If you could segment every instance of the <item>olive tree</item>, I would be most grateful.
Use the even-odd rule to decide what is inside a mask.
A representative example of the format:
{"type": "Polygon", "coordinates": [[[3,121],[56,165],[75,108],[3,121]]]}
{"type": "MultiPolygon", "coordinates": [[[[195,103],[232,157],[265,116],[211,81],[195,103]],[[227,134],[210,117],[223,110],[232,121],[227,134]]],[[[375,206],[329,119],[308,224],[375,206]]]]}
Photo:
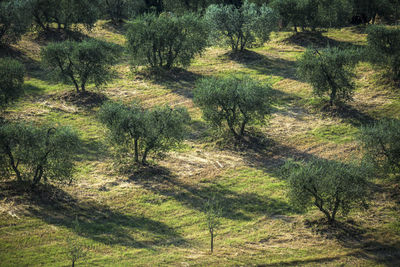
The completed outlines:
{"type": "Polygon", "coordinates": [[[17,98],[23,93],[24,73],[25,72],[24,67],[19,61],[9,58],[0,59],[0,108],[4,107],[10,102],[17,98]]]}
{"type": "Polygon", "coordinates": [[[57,25],[57,29],[67,32],[71,30],[74,25],[81,24],[89,30],[92,28],[99,17],[99,0],[31,0],[33,4],[32,13],[35,24],[42,30],[47,32],[53,28],[53,25],[57,25]]]}
{"type": "Polygon", "coordinates": [[[371,60],[376,65],[389,69],[391,76],[394,80],[400,81],[400,28],[391,28],[383,26],[372,26],[367,29],[368,37],[367,35],[368,46],[367,50],[371,60]]]}
{"type": "Polygon", "coordinates": [[[352,81],[354,67],[357,62],[356,52],[349,50],[342,50],[338,48],[327,48],[320,51],[312,49],[308,49],[297,62],[298,77],[311,84],[314,94],[320,97],[325,95],[329,95],[329,102],[331,106],[335,103],[352,99],[352,95],[355,88],[354,84],[352,81]]]}
{"type": "Polygon", "coordinates": [[[134,160],[137,163],[147,164],[147,158],[150,153],[156,154],[156,155],[168,150],[183,140],[186,132],[186,125],[190,119],[188,112],[185,108],[172,108],[168,106],[157,106],[150,109],[144,109],[139,103],[135,102],[128,106],[118,103],[107,102],[103,105],[100,110],[98,115],[99,119],[110,131],[111,140],[118,146],[118,153],[123,153],[128,156],[133,154],[134,160]],[[139,161],[139,156],[142,159],[139,161]]]}
{"type": "Polygon", "coordinates": [[[2,172],[10,175],[13,173],[18,181],[26,180],[31,182],[33,187],[43,180],[53,179],[62,181],[65,180],[71,180],[74,164],[74,155],[79,145],[79,140],[76,134],[68,127],[57,127],[35,126],[31,124],[6,122],[0,125],[0,153],[3,160],[1,166],[2,172]]]}
{"type": "Polygon", "coordinates": [[[303,31],[310,27],[313,32],[318,28],[322,28],[334,27],[347,25],[351,17],[352,11],[352,4],[347,0],[324,1],[316,0],[273,0],[270,4],[271,8],[275,8],[286,25],[290,25],[294,27],[294,31],[297,32],[299,27],[301,27],[303,31]]]}
{"type": "Polygon", "coordinates": [[[213,253],[214,247],[214,239],[216,234],[216,230],[217,230],[221,223],[220,218],[222,214],[222,209],[220,204],[217,199],[213,195],[211,198],[207,200],[204,204],[204,210],[206,217],[207,228],[208,228],[210,235],[210,249],[211,253],[213,253]]]}
{"type": "Polygon", "coordinates": [[[106,83],[112,79],[111,67],[118,59],[120,52],[119,48],[114,44],[93,40],[89,40],[81,42],[67,41],[56,43],[52,43],[41,49],[41,56],[43,64],[53,73],[55,74],[58,80],[65,82],[73,83],[77,92],[85,92],[87,83],[92,82],[97,86],[100,86],[106,83]]]}
{"type": "Polygon", "coordinates": [[[30,10],[31,5],[30,0],[5,0],[0,2],[0,46],[9,44],[18,41],[22,35],[26,32],[31,23],[31,19],[30,10]]]}
{"type": "Polygon", "coordinates": [[[292,203],[299,208],[305,210],[314,205],[323,213],[330,224],[335,223],[337,214],[347,215],[353,209],[357,207],[366,207],[366,202],[369,194],[368,189],[367,178],[369,174],[368,168],[338,162],[320,159],[313,159],[308,162],[301,162],[287,161],[283,168],[287,175],[289,190],[288,195],[292,203]]]}
{"type": "Polygon", "coordinates": [[[101,0],[100,5],[102,7],[102,11],[106,18],[110,19],[113,24],[119,24],[125,20],[130,18],[133,15],[137,13],[141,10],[144,9],[145,5],[144,0],[101,0]]]}
{"type": "Polygon", "coordinates": [[[397,174],[400,172],[400,121],[392,119],[383,119],[371,125],[365,126],[361,128],[360,140],[363,148],[366,154],[367,159],[371,160],[375,166],[387,173],[391,172],[397,174]]]}
{"type": "Polygon", "coordinates": [[[211,36],[215,41],[224,40],[228,43],[234,52],[242,51],[256,43],[257,39],[262,43],[268,40],[271,32],[277,27],[278,21],[278,16],[273,10],[264,4],[259,8],[256,4],[245,1],[242,6],[228,5],[221,4],[217,5],[214,4],[209,6],[206,11],[205,16],[211,30],[211,36]]]}
{"type": "Polygon", "coordinates": [[[245,126],[254,121],[264,119],[269,112],[271,101],[271,87],[260,83],[252,79],[248,76],[230,76],[226,78],[205,78],[199,81],[194,92],[194,102],[202,109],[204,119],[216,126],[221,128],[226,123],[236,139],[241,139],[245,132],[245,126]]]}
{"type": "Polygon", "coordinates": [[[172,14],[164,13],[158,16],[154,14],[147,14],[133,21],[129,26],[127,35],[128,43],[128,51],[132,57],[134,65],[149,65],[152,67],[161,67],[167,69],[171,69],[175,65],[186,67],[190,64],[192,59],[197,55],[202,53],[207,45],[207,27],[203,20],[197,15],[193,13],[188,13],[181,16],[176,16],[172,14]]]}

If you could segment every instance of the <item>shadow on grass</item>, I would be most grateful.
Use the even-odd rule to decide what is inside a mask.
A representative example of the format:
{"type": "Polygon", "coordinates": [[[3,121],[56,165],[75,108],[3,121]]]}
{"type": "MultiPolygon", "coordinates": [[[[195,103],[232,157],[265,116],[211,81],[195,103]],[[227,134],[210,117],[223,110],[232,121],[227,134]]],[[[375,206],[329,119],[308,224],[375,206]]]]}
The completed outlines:
{"type": "Polygon", "coordinates": [[[315,48],[338,47],[345,49],[356,48],[362,48],[363,46],[354,44],[350,42],[343,41],[339,41],[325,36],[320,32],[309,32],[299,32],[287,38],[283,41],[288,43],[304,47],[306,48],[311,47],[315,48]]]}
{"type": "Polygon", "coordinates": [[[246,50],[239,53],[234,53],[230,52],[223,56],[226,56],[230,59],[235,61],[243,65],[247,68],[254,70],[259,74],[266,75],[270,75],[279,76],[287,79],[298,80],[296,73],[296,62],[283,59],[279,58],[269,57],[250,50],[246,50]]]}
{"type": "Polygon", "coordinates": [[[356,127],[360,127],[366,124],[370,124],[376,121],[377,120],[368,114],[358,109],[351,105],[344,103],[342,103],[342,104],[330,107],[327,103],[321,108],[320,109],[320,113],[321,111],[323,115],[331,117],[336,117],[341,119],[351,124],[356,127]]]}
{"type": "Polygon", "coordinates": [[[398,266],[400,263],[400,242],[391,243],[383,243],[379,241],[373,240],[366,233],[375,231],[375,229],[366,229],[352,220],[342,221],[344,222],[338,221],[333,225],[328,225],[325,219],[304,222],[307,228],[308,226],[314,233],[322,236],[328,239],[335,239],[343,246],[347,248],[359,249],[359,252],[353,253],[351,256],[362,258],[374,261],[374,262],[388,266],[398,266]]]}
{"type": "Polygon", "coordinates": [[[289,214],[297,211],[286,202],[278,199],[275,199],[253,193],[240,193],[230,190],[227,186],[212,182],[192,184],[187,183],[176,177],[166,169],[161,167],[150,167],[148,168],[139,170],[130,177],[131,181],[153,192],[167,197],[171,197],[192,209],[203,211],[205,202],[212,197],[222,206],[223,210],[222,216],[232,220],[251,220],[254,216],[265,215],[289,214]]]}
{"type": "Polygon", "coordinates": [[[29,216],[33,216],[42,220],[48,224],[65,227],[75,232],[74,222],[77,217],[80,226],[79,232],[75,233],[82,236],[107,245],[120,245],[129,247],[153,249],[152,246],[159,246],[170,245],[179,246],[184,244],[185,240],[173,229],[164,223],[157,221],[138,215],[126,214],[111,208],[94,200],[78,200],[64,190],[51,185],[41,185],[33,191],[26,189],[27,187],[14,182],[2,183],[2,189],[0,195],[0,199],[7,198],[15,199],[16,203],[21,202],[29,206],[28,210],[29,216]],[[140,240],[136,240],[134,236],[141,236],[140,240]]]}
{"type": "Polygon", "coordinates": [[[147,79],[154,83],[165,87],[173,92],[183,96],[187,98],[193,98],[193,90],[195,86],[197,80],[202,78],[205,76],[180,68],[174,68],[168,71],[160,68],[154,68],[152,69],[145,69],[137,72],[136,75],[142,78],[147,79]]]}

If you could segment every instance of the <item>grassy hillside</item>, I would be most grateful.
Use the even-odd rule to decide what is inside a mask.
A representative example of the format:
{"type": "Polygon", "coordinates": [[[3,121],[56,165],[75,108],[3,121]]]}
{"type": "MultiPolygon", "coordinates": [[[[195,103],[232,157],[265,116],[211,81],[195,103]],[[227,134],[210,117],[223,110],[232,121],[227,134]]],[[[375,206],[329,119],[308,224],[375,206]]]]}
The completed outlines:
{"type": "MultiPolygon", "coordinates": [[[[142,70],[131,73],[128,59],[124,58],[115,68],[119,77],[101,89],[89,88],[95,94],[82,99],[72,95],[73,87],[52,82],[40,66],[39,50],[46,42],[31,34],[2,54],[18,58],[25,63],[27,70],[25,85],[27,92],[24,98],[6,111],[7,118],[15,120],[30,120],[70,125],[76,129],[83,141],[73,185],[50,185],[41,187],[34,192],[16,189],[11,181],[0,181],[0,266],[66,266],[70,264],[67,254],[68,238],[75,237],[88,254],[77,265],[118,266],[233,266],[308,265],[395,266],[400,264],[399,186],[391,181],[376,180],[372,186],[375,192],[368,211],[353,211],[336,230],[313,222],[323,216],[316,209],[302,214],[288,203],[285,178],[278,171],[280,165],[288,158],[306,158],[312,156],[334,160],[360,157],[359,147],[355,140],[361,124],[385,117],[400,118],[400,94],[381,74],[365,62],[358,64],[356,78],[357,90],[354,99],[346,109],[330,112],[322,111],[320,102],[312,97],[311,88],[296,77],[295,62],[308,45],[326,46],[363,46],[367,42],[362,27],[326,31],[320,36],[282,32],[273,34],[271,42],[262,47],[252,49],[240,58],[233,57],[224,48],[210,48],[187,69],[154,75],[142,70]],[[190,134],[182,146],[169,153],[165,158],[156,160],[157,167],[126,173],[119,172],[114,162],[106,137],[106,130],[95,118],[100,103],[105,99],[119,100],[127,103],[138,98],[147,106],[164,103],[188,107],[192,117],[190,134]],[[257,79],[271,83],[274,89],[274,102],[273,113],[268,123],[257,125],[251,132],[259,138],[246,147],[236,147],[224,136],[211,139],[209,126],[201,119],[201,111],[192,103],[192,91],[197,79],[211,75],[222,76],[233,73],[246,73],[257,79]],[[223,205],[222,223],[217,232],[214,255],[209,253],[209,237],[202,205],[213,194],[223,205]],[[79,221],[79,230],[73,223],[79,221]]],[[[124,46],[124,38],[121,32],[100,21],[88,35],[124,46]]]]}

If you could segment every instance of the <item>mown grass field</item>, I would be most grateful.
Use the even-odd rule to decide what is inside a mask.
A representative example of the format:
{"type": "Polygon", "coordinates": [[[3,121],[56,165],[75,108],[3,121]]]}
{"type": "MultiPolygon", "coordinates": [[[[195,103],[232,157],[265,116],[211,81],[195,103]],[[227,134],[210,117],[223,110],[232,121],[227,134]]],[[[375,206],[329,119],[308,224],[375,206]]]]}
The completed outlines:
{"type": "MultiPolygon", "coordinates": [[[[363,28],[352,27],[327,31],[318,36],[285,32],[275,33],[265,46],[252,49],[239,58],[230,56],[228,49],[214,47],[209,49],[186,70],[179,70],[152,75],[145,71],[131,72],[128,58],[124,57],[116,67],[117,78],[100,90],[95,88],[88,89],[108,99],[127,102],[138,99],[147,106],[165,103],[187,107],[192,117],[187,141],[161,159],[156,159],[153,167],[125,173],[119,172],[114,163],[113,154],[106,137],[107,130],[95,119],[100,104],[96,101],[84,104],[69,99],[72,86],[52,82],[40,65],[40,47],[46,44],[31,34],[6,51],[2,51],[2,56],[10,55],[24,61],[27,71],[25,86],[27,94],[5,112],[8,119],[46,122],[73,126],[83,141],[78,158],[75,180],[72,185],[49,185],[32,192],[15,189],[11,181],[1,181],[0,202],[0,266],[67,266],[71,264],[67,254],[68,238],[76,238],[86,253],[85,257],[77,262],[78,266],[293,266],[305,265],[352,266],[400,266],[400,189],[395,180],[377,178],[372,185],[374,193],[368,210],[355,211],[340,220],[344,226],[335,230],[309,222],[323,217],[315,208],[305,213],[294,209],[288,201],[285,177],[278,170],[287,158],[306,158],[312,156],[334,160],[349,160],[360,157],[361,152],[356,139],[361,125],[385,117],[400,118],[400,95],[398,90],[367,62],[361,62],[357,67],[355,80],[357,89],[354,99],[345,109],[333,113],[322,111],[320,101],[312,97],[311,88],[296,76],[295,62],[308,45],[358,47],[366,45],[366,37],[363,28]],[[245,73],[256,79],[272,84],[274,91],[273,111],[270,120],[255,125],[250,132],[256,141],[245,147],[235,147],[225,135],[211,138],[209,126],[201,119],[201,111],[192,103],[192,94],[197,78],[245,73]],[[221,226],[217,231],[214,254],[209,253],[209,236],[202,204],[213,195],[223,204],[221,226]],[[79,223],[79,229],[73,226],[76,219],[79,223]]],[[[87,35],[124,46],[123,31],[114,29],[104,22],[98,22],[94,30],[87,35]]]]}

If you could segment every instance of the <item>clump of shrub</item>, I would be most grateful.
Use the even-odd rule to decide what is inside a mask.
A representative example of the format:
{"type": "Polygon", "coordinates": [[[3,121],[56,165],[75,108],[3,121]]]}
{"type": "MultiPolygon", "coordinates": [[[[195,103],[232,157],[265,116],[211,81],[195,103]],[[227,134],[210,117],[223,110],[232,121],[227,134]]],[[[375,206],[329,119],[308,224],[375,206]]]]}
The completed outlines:
{"type": "Polygon", "coordinates": [[[390,73],[393,80],[400,81],[400,28],[391,28],[383,26],[374,25],[367,29],[368,37],[367,35],[368,46],[367,50],[369,55],[372,62],[377,65],[388,69],[390,73]]]}
{"type": "Polygon", "coordinates": [[[0,59],[0,108],[5,107],[9,103],[17,98],[23,94],[23,90],[24,76],[25,70],[23,65],[19,61],[9,58],[0,59]]]}
{"type": "Polygon", "coordinates": [[[392,119],[383,119],[371,125],[362,127],[361,129],[360,140],[365,153],[368,160],[374,163],[375,167],[387,174],[391,173],[398,174],[400,173],[400,121],[392,119]]]}
{"type": "Polygon", "coordinates": [[[120,53],[120,49],[115,45],[110,43],[94,40],[88,40],[83,42],[67,41],[56,43],[52,43],[41,49],[41,56],[43,64],[54,74],[57,80],[68,83],[71,83],[75,86],[76,92],[85,92],[87,83],[93,83],[98,86],[105,84],[112,79],[112,75],[111,66],[116,63],[120,53]]]}
{"type": "Polygon", "coordinates": [[[270,111],[271,99],[271,92],[272,88],[268,85],[262,84],[252,79],[248,76],[230,76],[226,78],[206,78],[199,81],[194,92],[194,102],[202,109],[204,119],[220,129],[227,125],[230,131],[236,139],[241,139],[245,133],[245,127],[250,123],[259,120],[263,120],[270,111]]]}
{"type": "Polygon", "coordinates": [[[172,108],[167,105],[163,106],[157,106],[150,109],[145,109],[138,103],[133,103],[129,106],[118,103],[108,102],[101,107],[98,116],[101,122],[109,129],[111,139],[116,145],[117,153],[126,157],[133,158],[135,163],[147,164],[147,158],[150,153],[157,155],[170,149],[182,141],[186,132],[186,126],[190,119],[188,112],[185,108],[172,108]]]}
{"type": "Polygon", "coordinates": [[[177,16],[169,13],[163,13],[159,15],[153,14],[147,14],[134,20],[129,26],[127,34],[128,44],[128,50],[133,60],[133,65],[148,65],[152,67],[159,67],[169,69],[175,66],[188,67],[195,56],[202,53],[207,45],[207,40],[208,32],[207,27],[202,18],[194,13],[188,13],[181,16],[177,16]]]}
{"type": "Polygon", "coordinates": [[[33,187],[42,181],[47,181],[50,179],[62,181],[71,181],[73,172],[74,162],[74,157],[79,145],[79,140],[76,134],[68,127],[58,127],[36,126],[32,124],[22,123],[15,123],[5,122],[0,125],[0,150],[1,160],[0,164],[1,172],[7,176],[14,174],[18,181],[30,181],[33,187]]]}
{"type": "Polygon", "coordinates": [[[288,178],[289,193],[288,194],[292,203],[300,209],[305,210],[315,205],[325,216],[329,224],[335,223],[337,214],[347,215],[354,208],[366,207],[366,202],[369,195],[367,180],[370,174],[369,167],[353,165],[332,161],[320,159],[313,159],[308,162],[300,161],[302,162],[289,161],[284,165],[283,169],[288,178]]]}
{"type": "Polygon", "coordinates": [[[306,51],[297,62],[297,72],[299,77],[305,81],[311,84],[314,94],[320,97],[327,95],[329,96],[329,103],[331,105],[346,101],[351,100],[355,87],[354,83],[352,81],[354,67],[357,62],[357,56],[355,51],[351,50],[342,50],[335,47],[321,50],[307,49],[306,51]]]}
{"type": "Polygon", "coordinates": [[[209,6],[206,11],[205,16],[207,21],[210,26],[213,39],[220,41],[221,39],[226,41],[231,47],[232,51],[236,52],[245,50],[245,48],[250,47],[258,40],[262,43],[266,42],[269,38],[271,32],[277,27],[278,15],[270,8],[264,4],[260,7],[253,3],[246,1],[239,7],[232,5],[214,4],[209,6]]]}

